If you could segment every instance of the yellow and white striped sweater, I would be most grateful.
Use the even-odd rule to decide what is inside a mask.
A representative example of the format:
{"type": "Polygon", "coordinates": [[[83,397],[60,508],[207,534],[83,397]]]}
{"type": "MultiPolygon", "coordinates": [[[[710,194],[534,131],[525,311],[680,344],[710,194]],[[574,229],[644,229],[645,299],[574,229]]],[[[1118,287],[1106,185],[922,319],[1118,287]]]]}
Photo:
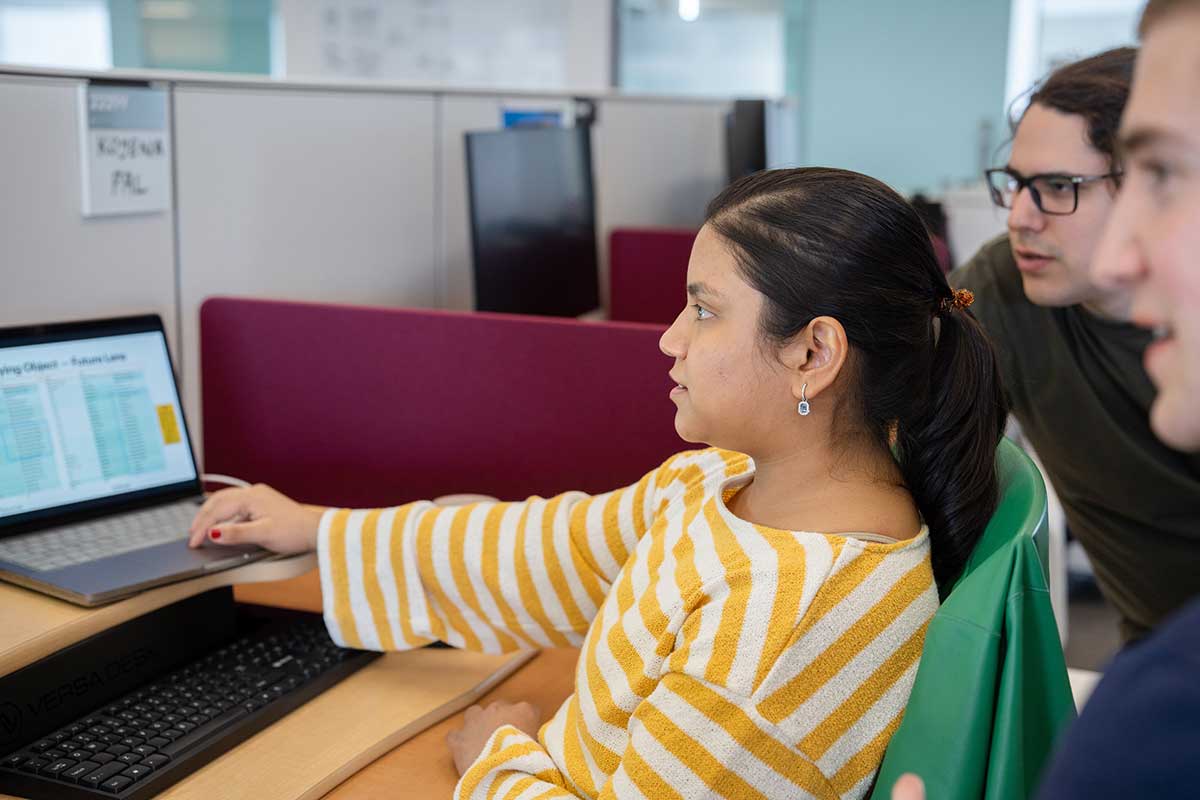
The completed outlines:
{"type": "Polygon", "coordinates": [[[907,702],[928,622],[938,606],[926,530],[910,541],[882,544],[834,535],[776,530],[747,523],[727,511],[724,494],[750,481],[754,465],[744,455],[713,449],[680,453],[630,487],[594,497],[574,492],[547,499],[441,508],[424,501],[385,510],[326,512],[321,521],[318,547],[326,624],[336,642],[355,648],[406,649],[439,639],[461,647],[497,652],[527,647],[582,645],[574,693],[533,739],[511,726],[501,727],[457,786],[456,797],[490,799],[547,797],[629,798],[760,797],[859,798],[866,793],[907,702]]]}

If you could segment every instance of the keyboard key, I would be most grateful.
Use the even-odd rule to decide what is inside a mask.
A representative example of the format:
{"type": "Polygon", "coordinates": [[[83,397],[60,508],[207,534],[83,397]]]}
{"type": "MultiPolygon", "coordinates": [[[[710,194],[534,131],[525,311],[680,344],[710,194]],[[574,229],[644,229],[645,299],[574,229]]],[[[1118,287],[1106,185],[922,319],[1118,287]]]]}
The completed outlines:
{"type": "Polygon", "coordinates": [[[266,673],[253,683],[253,688],[260,690],[270,686],[286,677],[285,673],[277,669],[273,669],[266,673]]]}
{"type": "Polygon", "coordinates": [[[65,751],[55,748],[44,751],[42,756],[53,761],[61,759],[67,755],[65,751]]]}
{"type": "Polygon", "coordinates": [[[155,753],[145,758],[142,763],[146,764],[154,769],[159,769],[170,761],[169,757],[160,753],[155,753]]]}
{"type": "Polygon", "coordinates": [[[133,752],[128,752],[118,757],[116,761],[129,765],[135,764],[140,762],[142,758],[141,755],[133,752]]]}
{"type": "Polygon", "coordinates": [[[13,769],[17,768],[29,758],[29,756],[22,754],[16,754],[5,759],[4,766],[13,769]]]}
{"type": "Polygon", "coordinates": [[[105,750],[114,757],[117,757],[129,752],[130,748],[128,746],[121,744],[112,744],[105,750]]]}
{"type": "Polygon", "coordinates": [[[132,749],[132,752],[140,755],[144,757],[152,754],[156,752],[157,748],[147,745],[141,745],[132,749]]]}
{"type": "Polygon", "coordinates": [[[44,740],[36,742],[29,748],[36,753],[41,753],[49,749],[53,748],[56,743],[52,740],[44,740]]]}
{"type": "Polygon", "coordinates": [[[119,775],[113,777],[101,785],[102,790],[115,794],[121,791],[132,783],[134,779],[123,775],[119,775]]]}
{"type": "Polygon", "coordinates": [[[78,780],[78,784],[91,788],[98,788],[102,784],[125,769],[128,765],[117,761],[113,761],[94,770],[78,780]]]}
{"type": "Polygon", "coordinates": [[[135,781],[151,773],[152,771],[152,767],[141,764],[135,764],[124,770],[121,774],[131,778],[135,781]]]}
{"type": "Polygon", "coordinates": [[[164,745],[168,744],[172,740],[160,736],[149,739],[147,743],[148,744],[155,748],[160,748],[164,745]]]}
{"type": "Polygon", "coordinates": [[[163,738],[174,740],[179,738],[186,734],[182,731],[174,728],[170,728],[163,731],[162,734],[163,738]]]}
{"type": "Polygon", "coordinates": [[[52,777],[56,777],[65,770],[76,765],[76,761],[61,758],[49,764],[48,764],[40,770],[40,774],[46,775],[52,777]]]}
{"type": "Polygon", "coordinates": [[[76,761],[85,761],[91,756],[91,752],[80,749],[69,751],[66,756],[76,761]]]}
{"type": "Polygon", "coordinates": [[[80,778],[102,765],[98,763],[90,760],[79,763],[72,767],[62,772],[59,776],[60,779],[72,782],[76,782],[80,778]]]}
{"type": "Polygon", "coordinates": [[[20,770],[25,772],[36,773],[43,767],[50,763],[47,759],[34,757],[27,760],[19,767],[20,770]]]}
{"type": "Polygon", "coordinates": [[[88,760],[100,764],[104,764],[113,760],[116,756],[107,752],[99,752],[97,753],[93,753],[88,756],[88,760]]]}

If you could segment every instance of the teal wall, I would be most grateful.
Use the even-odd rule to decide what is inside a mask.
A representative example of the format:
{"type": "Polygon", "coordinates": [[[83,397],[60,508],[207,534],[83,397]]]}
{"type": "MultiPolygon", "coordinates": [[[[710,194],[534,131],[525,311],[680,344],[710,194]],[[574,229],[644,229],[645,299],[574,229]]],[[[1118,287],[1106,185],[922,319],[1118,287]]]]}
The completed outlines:
{"type": "Polygon", "coordinates": [[[787,92],[799,99],[797,152],[803,164],[844,167],[876,176],[903,192],[935,191],[947,185],[977,179],[980,163],[982,120],[992,125],[986,154],[989,160],[1008,136],[1004,110],[1010,0],[787,0],[787,92]]]}
{"type": "Polygon", "coordinates": [[[117,68],[143,68],[141,16],[138,0],[108,0],[112,44],[113,66],[117,68]]]}

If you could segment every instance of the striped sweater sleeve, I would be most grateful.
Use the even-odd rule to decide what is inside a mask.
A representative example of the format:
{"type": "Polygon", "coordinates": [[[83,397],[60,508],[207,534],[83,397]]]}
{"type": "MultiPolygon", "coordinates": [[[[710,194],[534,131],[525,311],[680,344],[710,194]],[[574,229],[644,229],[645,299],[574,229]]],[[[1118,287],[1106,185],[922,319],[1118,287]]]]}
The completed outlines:
{"type": "MultiPolygon", "coordinates": [[[[831,797],[835,795],[819,768],[788,742],[786,734],[756,712],[754,702],[723,687],[684,673],[668,673],[636,708],[628,723],[629,741],[617,767],[598,795],[601,800],[621,798],[740,798],[831,797]]],[[[456,800],[511,800],[515,798],[585,796],[575,791],[539,743],[510,725],[496,730],[479,758],[461,778],[455,793],[456,800]]]]}
{"type": "Polygon", "coordinates": [[[616,576],[664,501],[662,491],[676,479],[670,460],[629,487],[593,497],[575,491],[547,499],[536,497],[517,503],[484,503],[444,508],[424,501],[387,509],[326,511],[320,522],[318,552],[325,621],[334,641],[345,647],[380,650],[409,649],[437,640],[470,649],[496,653],[542,646],[578,646],[616,576]]]}

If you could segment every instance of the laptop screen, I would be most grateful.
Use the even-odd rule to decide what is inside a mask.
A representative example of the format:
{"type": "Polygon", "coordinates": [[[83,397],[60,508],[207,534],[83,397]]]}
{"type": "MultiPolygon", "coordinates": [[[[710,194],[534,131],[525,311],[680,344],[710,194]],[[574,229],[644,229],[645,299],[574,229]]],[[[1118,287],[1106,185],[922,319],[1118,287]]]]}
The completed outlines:
{"type": "Polygon", "coordinates": [[[0,529],[16,522],[47,518],[62,513],[100,509],[180,491],[198,492],[197,472],[160,319],[154,316],[94,322],[0,330],[0,529]]]}

